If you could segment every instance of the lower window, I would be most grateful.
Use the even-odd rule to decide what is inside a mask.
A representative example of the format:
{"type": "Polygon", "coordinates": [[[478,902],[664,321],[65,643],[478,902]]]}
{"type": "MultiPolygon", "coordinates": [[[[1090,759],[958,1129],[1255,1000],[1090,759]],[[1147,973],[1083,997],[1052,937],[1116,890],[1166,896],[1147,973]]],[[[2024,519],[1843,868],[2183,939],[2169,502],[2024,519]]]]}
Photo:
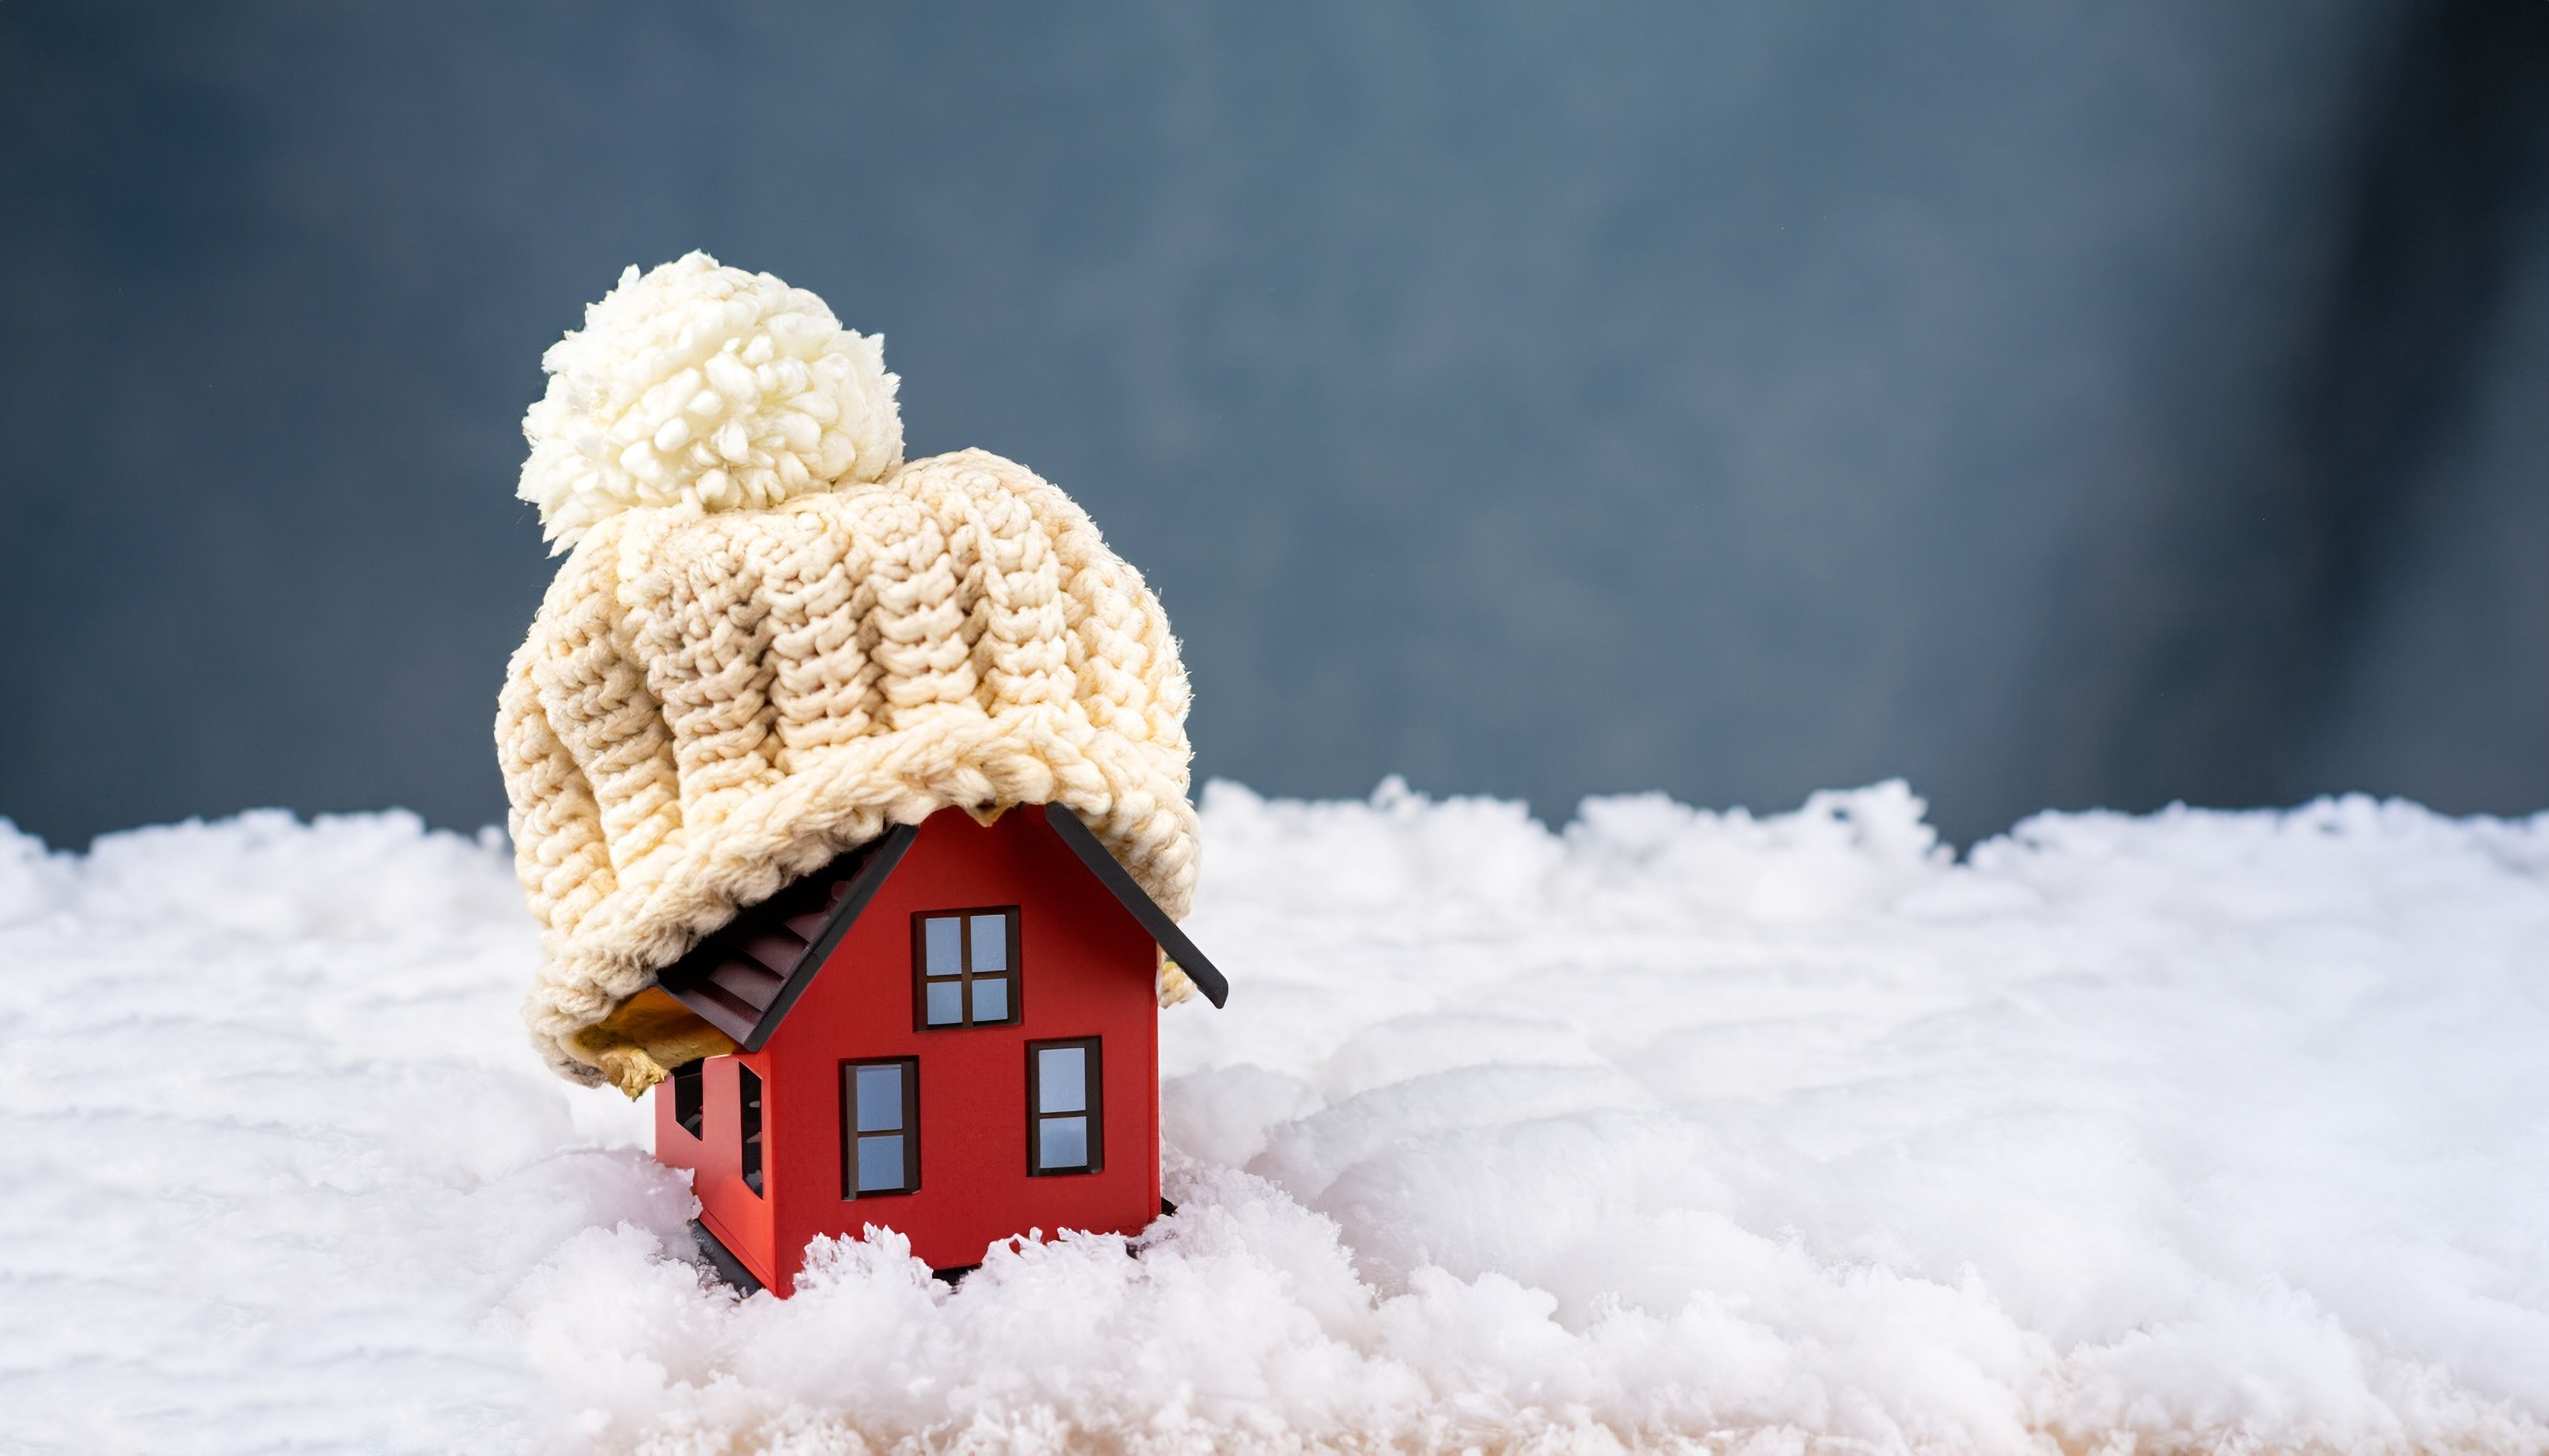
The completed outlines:
{"type": "Polygon", "coordinates": [[[917,1094],[916,1060],[904,1058],[842,1063],[843,1198],[913,1192],[918,1186],[917,1094]]]}
{"type": "Polygon", "coordinates": [[[1100,1103],[1100,1044],[1097,1038],[1028,1044],[1029,1073],[1029,1170],[1032,1175],[1086,1173],[1102,1170],[1102,1111],[1100,1103]]]}

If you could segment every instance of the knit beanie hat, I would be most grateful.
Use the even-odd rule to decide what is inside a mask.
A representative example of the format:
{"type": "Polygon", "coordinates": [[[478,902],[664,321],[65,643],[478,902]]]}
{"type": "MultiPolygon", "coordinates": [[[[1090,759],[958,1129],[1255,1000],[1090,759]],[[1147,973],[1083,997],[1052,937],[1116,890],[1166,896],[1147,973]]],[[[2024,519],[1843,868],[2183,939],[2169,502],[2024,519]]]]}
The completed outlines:
{"type": "MultiPolygon", "coordinates": [[[[1160,603],[1070,498],[1015,463],[974,450],[903,464],[895,376],[884,371],[881,341],[845,329],[814,294],[694,254],[641,275],[633,268],[543,359],[550,385],[523,420],[530,448],[519,486],[564,559],[501,690],[496,731],[519,875],[543,932],[544,964],[524,1012],[535,1041],[557,1070],[581,1082],[616,1081],[633,1095],[714,1032],[664,1024],[670,997],[634,1005],[660,970],[744,909],[893,826],[953,806],[987,817],[1012,805],[1062,803],[1076,811],[1173,918],[1187,910],[1196,869],[1183,669],[1160,603]]],[[[1164,967],[1164,1001],[1185,983],[1164,967]]]]}

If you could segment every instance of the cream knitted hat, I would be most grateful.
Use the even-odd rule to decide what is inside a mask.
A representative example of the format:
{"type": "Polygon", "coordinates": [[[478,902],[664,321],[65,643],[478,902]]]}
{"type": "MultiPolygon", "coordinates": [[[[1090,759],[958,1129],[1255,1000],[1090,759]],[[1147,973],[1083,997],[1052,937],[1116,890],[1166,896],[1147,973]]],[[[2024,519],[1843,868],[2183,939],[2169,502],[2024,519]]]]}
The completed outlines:
{"type": "MultiPolygon", "coordinates": [[[[1058,802],[1077,810],[1172,917],[1185,914],[1195,875],[1194,814],[1188,800],[1187,684],[1161,605],[1070,498],[1021,467],[977,450],[902,465],[900,424],[879,341],[845,330],[815,296],[695,253],[640,276],[633,268],[544,359],[551,385],[523,421],[531,447],[519,487],[566,557],[509,670],[495,725],[519,871],[547,958],[524,1012],[536,1041],[560,1072],[600,1082],[614,1017],[703,936],[847,849],[950,805],[986,815],[1011,805],[1058,802]]],[[[633,1093],[659,1071],[620,1056],[611,1074],[633,1093]]],[[[1166,969],[1164,999],[1184,986],[1166,969]]]]}

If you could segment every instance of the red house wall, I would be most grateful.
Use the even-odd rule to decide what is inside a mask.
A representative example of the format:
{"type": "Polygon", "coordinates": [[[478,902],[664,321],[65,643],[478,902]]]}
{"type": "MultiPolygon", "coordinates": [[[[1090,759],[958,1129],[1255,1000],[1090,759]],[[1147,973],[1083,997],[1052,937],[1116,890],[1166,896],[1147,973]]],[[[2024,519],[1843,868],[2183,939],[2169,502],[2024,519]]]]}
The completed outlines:
{"type": "Polygon", "coordinates": [[[764,1188],[769,1188],[767,1115],[769,1069],[764,1055],[710,1057],[704,1064],[702,1136],[695,1138],[675,1122],[671,1084],[659,1084],[654,1091],[656,1156],[667,1165],[694,1169],[694,1193],[702,1202],[702,1221],[763,1280],[770,1285],[773,1221],[770,1202],[744,1186],[741,1176],[739,1066],[751,1063],[765,1080],[764,1188]]]}
{"type": "Polygon", "coordinates": [[[907,1234],[917,1255],[937,1269],[977,1264],[990,1243],[1034,1229],[1135,1232],[1160,1211],[1155,943],[1043,822],[1041,808],[1024,808],[984,827],[959,810],[937,812],[762,1050],[706,1063],[704,1138],[694,1139],[673,1122],[669,1087],[657,1088],[657,1150],[664,1162],[696,1168],[703,1222],[772,1290],[790,1292],[807,1240],[818,1234],[857,1235],[871,1224],[907,1234]],[[914,1004],[913,917],[919,913],[1012,904],[1019,906],[1018,1025],[918,1030],[914,1004]],[[919,1189],[912,1193],[842,1198],[841,1063],[907,1056],[918,1059],[919,1189]],[[1092,1174],[1029,1175],[1027,1043],[1099,1037],[1103,1169],[1092,1174]],[[756,1196],[739,1181],[737,1064],[752,1066],[764,1080],[764,1192],[756,1196]]]}

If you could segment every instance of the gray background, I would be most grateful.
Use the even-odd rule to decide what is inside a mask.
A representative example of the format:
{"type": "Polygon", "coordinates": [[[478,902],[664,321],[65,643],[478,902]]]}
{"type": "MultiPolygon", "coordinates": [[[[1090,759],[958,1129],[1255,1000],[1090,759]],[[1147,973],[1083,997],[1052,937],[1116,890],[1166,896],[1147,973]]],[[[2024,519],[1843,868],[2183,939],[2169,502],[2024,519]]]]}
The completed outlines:
{"type": "Polygon", "coordinates": [[[699,247],[821,292],[852,326],[885,333],[914,455],[976,444],[1018,458],[1075,494],[1164,595],[1195,678],[1199,769],[1283,794],[1358,794],[1393,771],[1425,789],[1521,795],[1560,818],[1584,792],[1659,787],[1698,803],[1785,807],[1814,787],[1907,774],[1959,838],[2043,806],[2280,803],[2336,788],[2411,794],[2452,810],[2531,811],[2549,794],[2549,11],[2536,1],[2100,4],[733,6],[0,4],[0,814],[64,845],[112,827],[277,802],[308,812],[404,804],[460,827],[501,817],[489,733],[495,684],[549,574],[530,509],[510,498],[540,352],[617,273],[699,247]]]}

